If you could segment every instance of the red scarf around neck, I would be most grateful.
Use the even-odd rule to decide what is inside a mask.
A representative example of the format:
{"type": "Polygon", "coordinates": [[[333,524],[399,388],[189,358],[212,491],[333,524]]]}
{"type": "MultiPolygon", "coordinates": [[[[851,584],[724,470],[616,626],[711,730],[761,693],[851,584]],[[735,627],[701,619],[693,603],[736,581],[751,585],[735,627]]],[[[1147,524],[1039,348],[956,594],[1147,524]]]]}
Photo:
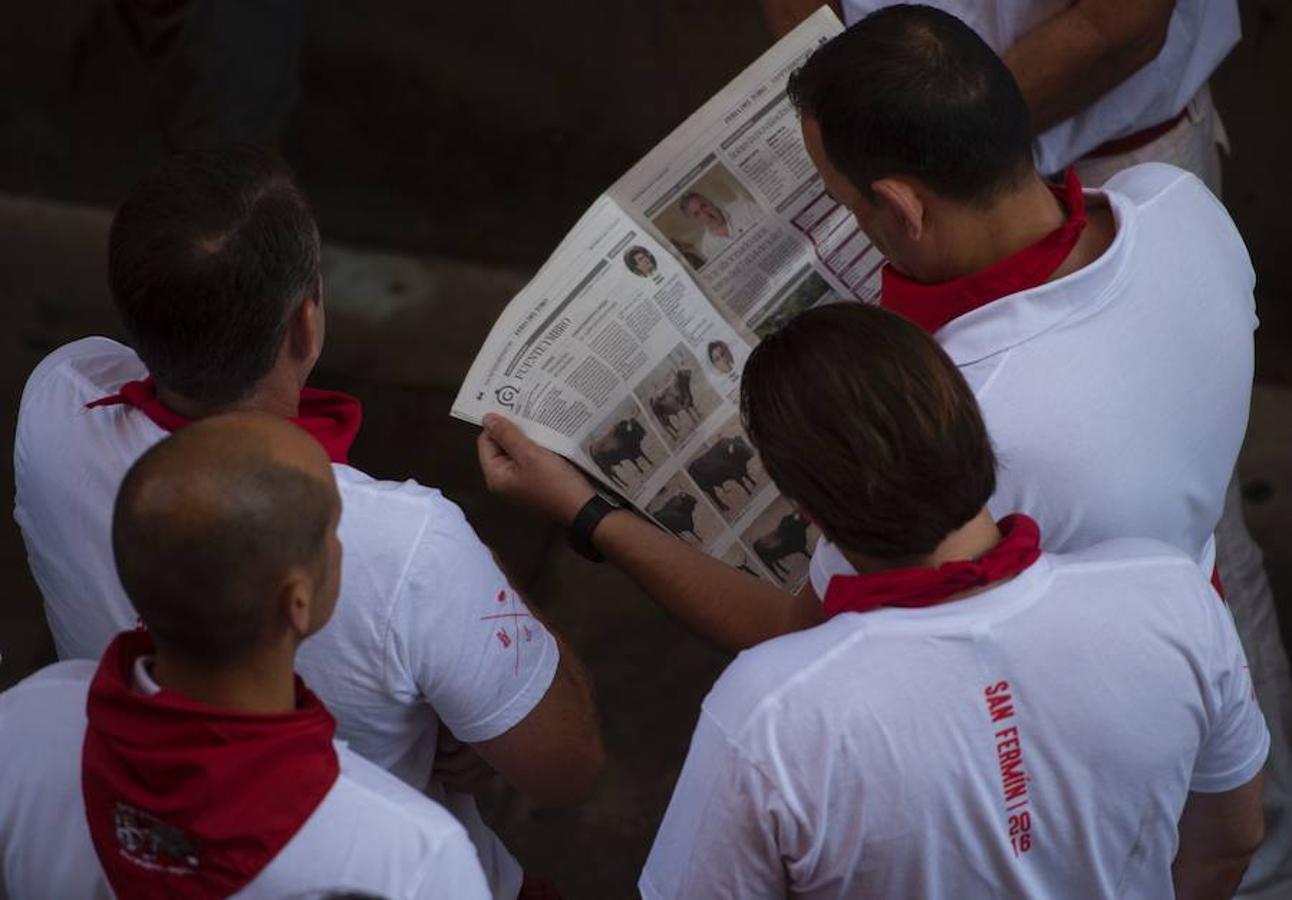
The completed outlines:
{"type": "Polygon", "coordinates": [[[1063,187],[1050,186],[1068,213],[1064,223],[1037,242],[981,270],[949,281],[936,284],[920,283],[902,274],[886,263],[882,271],[881,306],[906,318],[932,335],[953,320],[1000,298],[1036,287],[1047,282],[1073,250],[1087,222],[1082,188],[1073,168],[1069,166],[1063,187]]]}
{"type": "Polygon", "coordinates": [[[1033,564],[1040,556],[1040,531],[1035,521],[1023,514],[1013,514],[997,522],[1002,539],[987,553],[975,560],[947,562],[936,568],[911,568],[887,570],[868,574],[833,576],[828,583],[823,605],[826,616],[831,617],[844,612],[867,612],[881,607],[920,608],[936,605],[961,592],[989,585],[1015,576],[1033,564]]]}
{"type": "Polygon", "coordinates": [[[335,721],[299,678],[296,682],[297,708],[288,714],[253,714],[207,706],[166,689],[148,697],[133,688],[134,661],[153,652],[152,638],[145,630],[120,633],[108,647],[91,684],[87,702],[87,728],[82,753],[82,787],[91,839],[112,889],[122,898],[201,898],[231,895],[246,886],[279,852],[317,808],[339,776],[339,763],[332,743],[335,721]]]}
{"type": "MultiPolygon", "coordinates": [[[[348,464],[348,454],[362,423],[362,408],[357,398],[344,393],[307,387],[301,391],[297,416],[290,420],[315,438],[334,463],[348,464]]],[[[159,427],[168,432],[174,432],[188,425],[193,421],[174,412],[164,405],[158,396],[154,380],[150,377],[143,380],[125,383],[118,393],[86,404],[86,409],[124,404],[140,410],[159,427]]]]}

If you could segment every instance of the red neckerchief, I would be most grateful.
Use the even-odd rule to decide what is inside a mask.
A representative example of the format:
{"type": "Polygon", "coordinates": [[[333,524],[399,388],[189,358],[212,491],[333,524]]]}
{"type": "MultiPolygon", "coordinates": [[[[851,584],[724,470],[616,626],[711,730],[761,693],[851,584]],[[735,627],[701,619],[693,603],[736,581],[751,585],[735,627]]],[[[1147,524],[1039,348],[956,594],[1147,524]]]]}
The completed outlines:
{"type": "MultiPolygon", "coordinates": [[[[362,408],[358,399],[345,393],[305,387],[300,394],[298,416],[290,420],[315,438],[335,463],[348,464],[348,453],[359,431],[362,419],[362,408]]],[[[143,380],[126,383],[117,394],[88,403],[86,408],[125,404],[140,410],[153,422],[167,432],[174,432],[188,425],[193,421],[175,413],[165,406],[158,397],[154,380],[150,377],[143,380]]]]}
{"type": "Polygon", "coordinates": [[[339,763],[332,743],[335,721],[298,677],[296,711],[280,714],[250,714],[207,706],[166,689],[147,697],[132,687],[135,660],[154,651],[150,635],[142,630],[121,633],[109,645],[90,687],[87,702],[87,727],[82,754],[82,786],[88,824],[97,855],[116,896],[135,898],[200,898],[231,895],[246,886],[279,852],[317,808],[338,777],[339,763]]]}
{"type": "Polygon", "coordinates": [[[1013,514],[997,522],[1002,539],[988,552],[976,560],[948,562],[936,568],[914,568],[896,569],[861,575],[835,575],[829,580],[823,605],[826,616],[831,617],[843,612],[867,612],[882,607],[920,608],[935,605],[958,593],[1008,579],[1022,572],[1040,557],[1040,531],[1035,521],[1023,514],[1013,514]]]}
{"type": "Polygon", "coordinates": [[[1037,242],[981,270],[947,282],[927,284],[914,281],[886,263],[882,271],[882,306],[906,318],[932,334],[953,320],[1000,298],[1036,287],[1048,281],[1074,248],[1087,222],[1082,188],[1073,168],[1068,167],[1064,187],[1050,186],[1069,215],[1062,225],[1037,242]]]}

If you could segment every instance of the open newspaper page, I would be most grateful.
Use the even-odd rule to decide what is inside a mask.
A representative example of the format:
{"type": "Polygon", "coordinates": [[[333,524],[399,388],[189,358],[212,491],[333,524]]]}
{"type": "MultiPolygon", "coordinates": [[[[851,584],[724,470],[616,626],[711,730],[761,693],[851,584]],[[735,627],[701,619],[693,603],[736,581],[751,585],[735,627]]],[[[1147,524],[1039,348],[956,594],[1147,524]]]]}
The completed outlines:
{"type": "Polygon", "coordinates": [[[454,416],[478,423],[488,411],[509,415],[537,442],[566,456],[684,541],[773,583],[794,591],[803,583],[817,532],[775,489],[739,425],[739,375],[753,344],[804,308],[845,299],[873,300],[880,259],[849,214],[826,195],[802,144],[797,121],[784,92],[788,75],[822,42],[842,29],[826,9],[792,32],[693,116],[596,202],[496,322],[453,404],[454,416]]]}
{"type": "Polygon", "coordinates": [[[843,29],[829,8],[822,8],[777,44],[670,135],[606,193],[668,244],[730,323],[753,343],[805,308],[840,299],[876,300],[883,257],[861,231],[849,211],[829,196],[803,144],[797,115],[787,95],[788,77],[818,47],[843,29]]]}

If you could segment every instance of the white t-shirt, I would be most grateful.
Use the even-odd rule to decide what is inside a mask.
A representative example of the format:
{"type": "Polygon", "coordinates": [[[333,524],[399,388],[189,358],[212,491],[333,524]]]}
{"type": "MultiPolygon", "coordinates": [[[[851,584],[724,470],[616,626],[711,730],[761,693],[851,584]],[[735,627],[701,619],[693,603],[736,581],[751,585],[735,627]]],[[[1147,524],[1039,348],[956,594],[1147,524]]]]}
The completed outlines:
{"type": "MultiPolygon", "coordinates": [[[[1045,550],[1069,553],[1117,537],[1148,537],[1164,541],[1196,559],[1209,575],[1215,557],[1212,536],[1246,429],[1253,373],[1254,275],[1243,241],[1220,203],[1192,174],[1153,162],[1123,171],[1087,199],[1106,194],[1117,223],[1116,239],[1099,260],[1066,277],[995,301],[949,323],[934,335],[974,390],[998,458],[998,485],[989,505],[996,518],[1021,510],[1038,521],[1045,550]]],[[[830,576],[854,572],[837,548],[823,540],[814,555],[810,576],[818,596],[823,598],[830,576]]]]}
{"type": "Polygon", "coordinates": [[[1177,848],[1177,824],[1189,791],[1222,792],[1245,785],[1262,767],[1270,744],[1230,615],[1194,564],[1158,542],[1125,540],[1070,556],[1044,556],[1019,576],[983,593],[935,607],[842,614],[811,630],[776,639],[740,654],[705,700],[688,757],[640,881],[643,897],[921,897],[1159,898],[1171,896],[1170,866],[1177,848]]]}
{"type": "MultiPolygon", "coordinates": [[[[1077,115],[1050,128],[1038,137],[1034,146],[1037,165],[1042,172],[1054,173],[1106,142],[1160,124],[1181,112],[1240,38],[1240,22],[1236,0],[1176,0],[1163,48],[1154,59],[1077,115]]],[[[922,0],[927,4],[957,16],[974,30],[996,53],[1004,53],[1028,32],[1073,4],[1073,0],[922,0]]],[[[844,19],[849,25],[879,8],[893,5],[892,0],[843,0],[844,19]]]]}
{"type": "MultiPolygon", "coordinates": [[[[358,890],[388,898],[488,898],[490,894],[473,847],[460,824],[437,804],[337,743],[341,775],[316,810],[268,866],[236,896],[272,900],[327,891],[358,890]]],[[[113,896],[95,854],[86,819],[80,776],[87,690],[97,666],[81,660],[59,663],[40,671],[0,697],[0,896],[19,898],[109,898],[113,896]]]]}
{"type": "MultiPolygon", "coordinates": [[[[377,481],[350,466],[333,465],[343,503],[339,532],[344,548],[340,601],[329,625],[300,648],[297,668],[338,721],[338,736],[359,753],[419,790],[427,787],[441,720],[461,741],[481,742],[501,735],[523,719],[546,694],[560,654],[551,633],[526,614],[491,555],[452,502],[415,482],[377,481]]],[[[22,530],[32,572],[42,592],[57,650],[61,658],[97,658],[116,633],[133,626],[137,618],[120,585],[110,545],[111,512],[118,486],[129,466],[166,433],[138,410],[124,405],[87,409],[84,404],[116,393],[123,383],[147,376],[134,352],[106,338],[87,338],[64,346],[43,360],[30,377],[21,402],[15,444],[16,518],[22,530]]],[[[519,865],[481,820],[473,799],[432,786],[429,794],[459,816],[472,838],[498,900],[514,900],[523,877],[519,865]]]]}

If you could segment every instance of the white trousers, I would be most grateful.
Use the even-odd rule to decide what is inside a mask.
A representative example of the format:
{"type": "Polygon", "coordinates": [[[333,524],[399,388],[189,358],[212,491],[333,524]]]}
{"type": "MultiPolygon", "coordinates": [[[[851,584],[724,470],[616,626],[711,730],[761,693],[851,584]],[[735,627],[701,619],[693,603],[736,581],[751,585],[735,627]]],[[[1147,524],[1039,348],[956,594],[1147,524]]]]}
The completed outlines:
{"type": "MultiPolygon", "coordinates": [[[[1271,748],[1265,770],[1264,803],[1266,834],[1264,843],[1252,861],[1237,896],[1254,900],[1287,900],[1292,897],[1292,680],[1261,552],[1245,526],[1236,472],[1228,487],[1222,516],[1216,530],[1217,566],[1246,656],[1257,696],[1271,735],[1271,748]]],[[[1166,162],[1194,172],[1219,198],[1221,191],[1220,147],[1228,148],[1227,138],[1206,84],[1190,104],[1187,116],[1173,129],[1147,145],[1127,154],[1079,161],[1075,166],[1082,183],[1095,188],[1126,167],[1149,161],[1166,162]]]]}

